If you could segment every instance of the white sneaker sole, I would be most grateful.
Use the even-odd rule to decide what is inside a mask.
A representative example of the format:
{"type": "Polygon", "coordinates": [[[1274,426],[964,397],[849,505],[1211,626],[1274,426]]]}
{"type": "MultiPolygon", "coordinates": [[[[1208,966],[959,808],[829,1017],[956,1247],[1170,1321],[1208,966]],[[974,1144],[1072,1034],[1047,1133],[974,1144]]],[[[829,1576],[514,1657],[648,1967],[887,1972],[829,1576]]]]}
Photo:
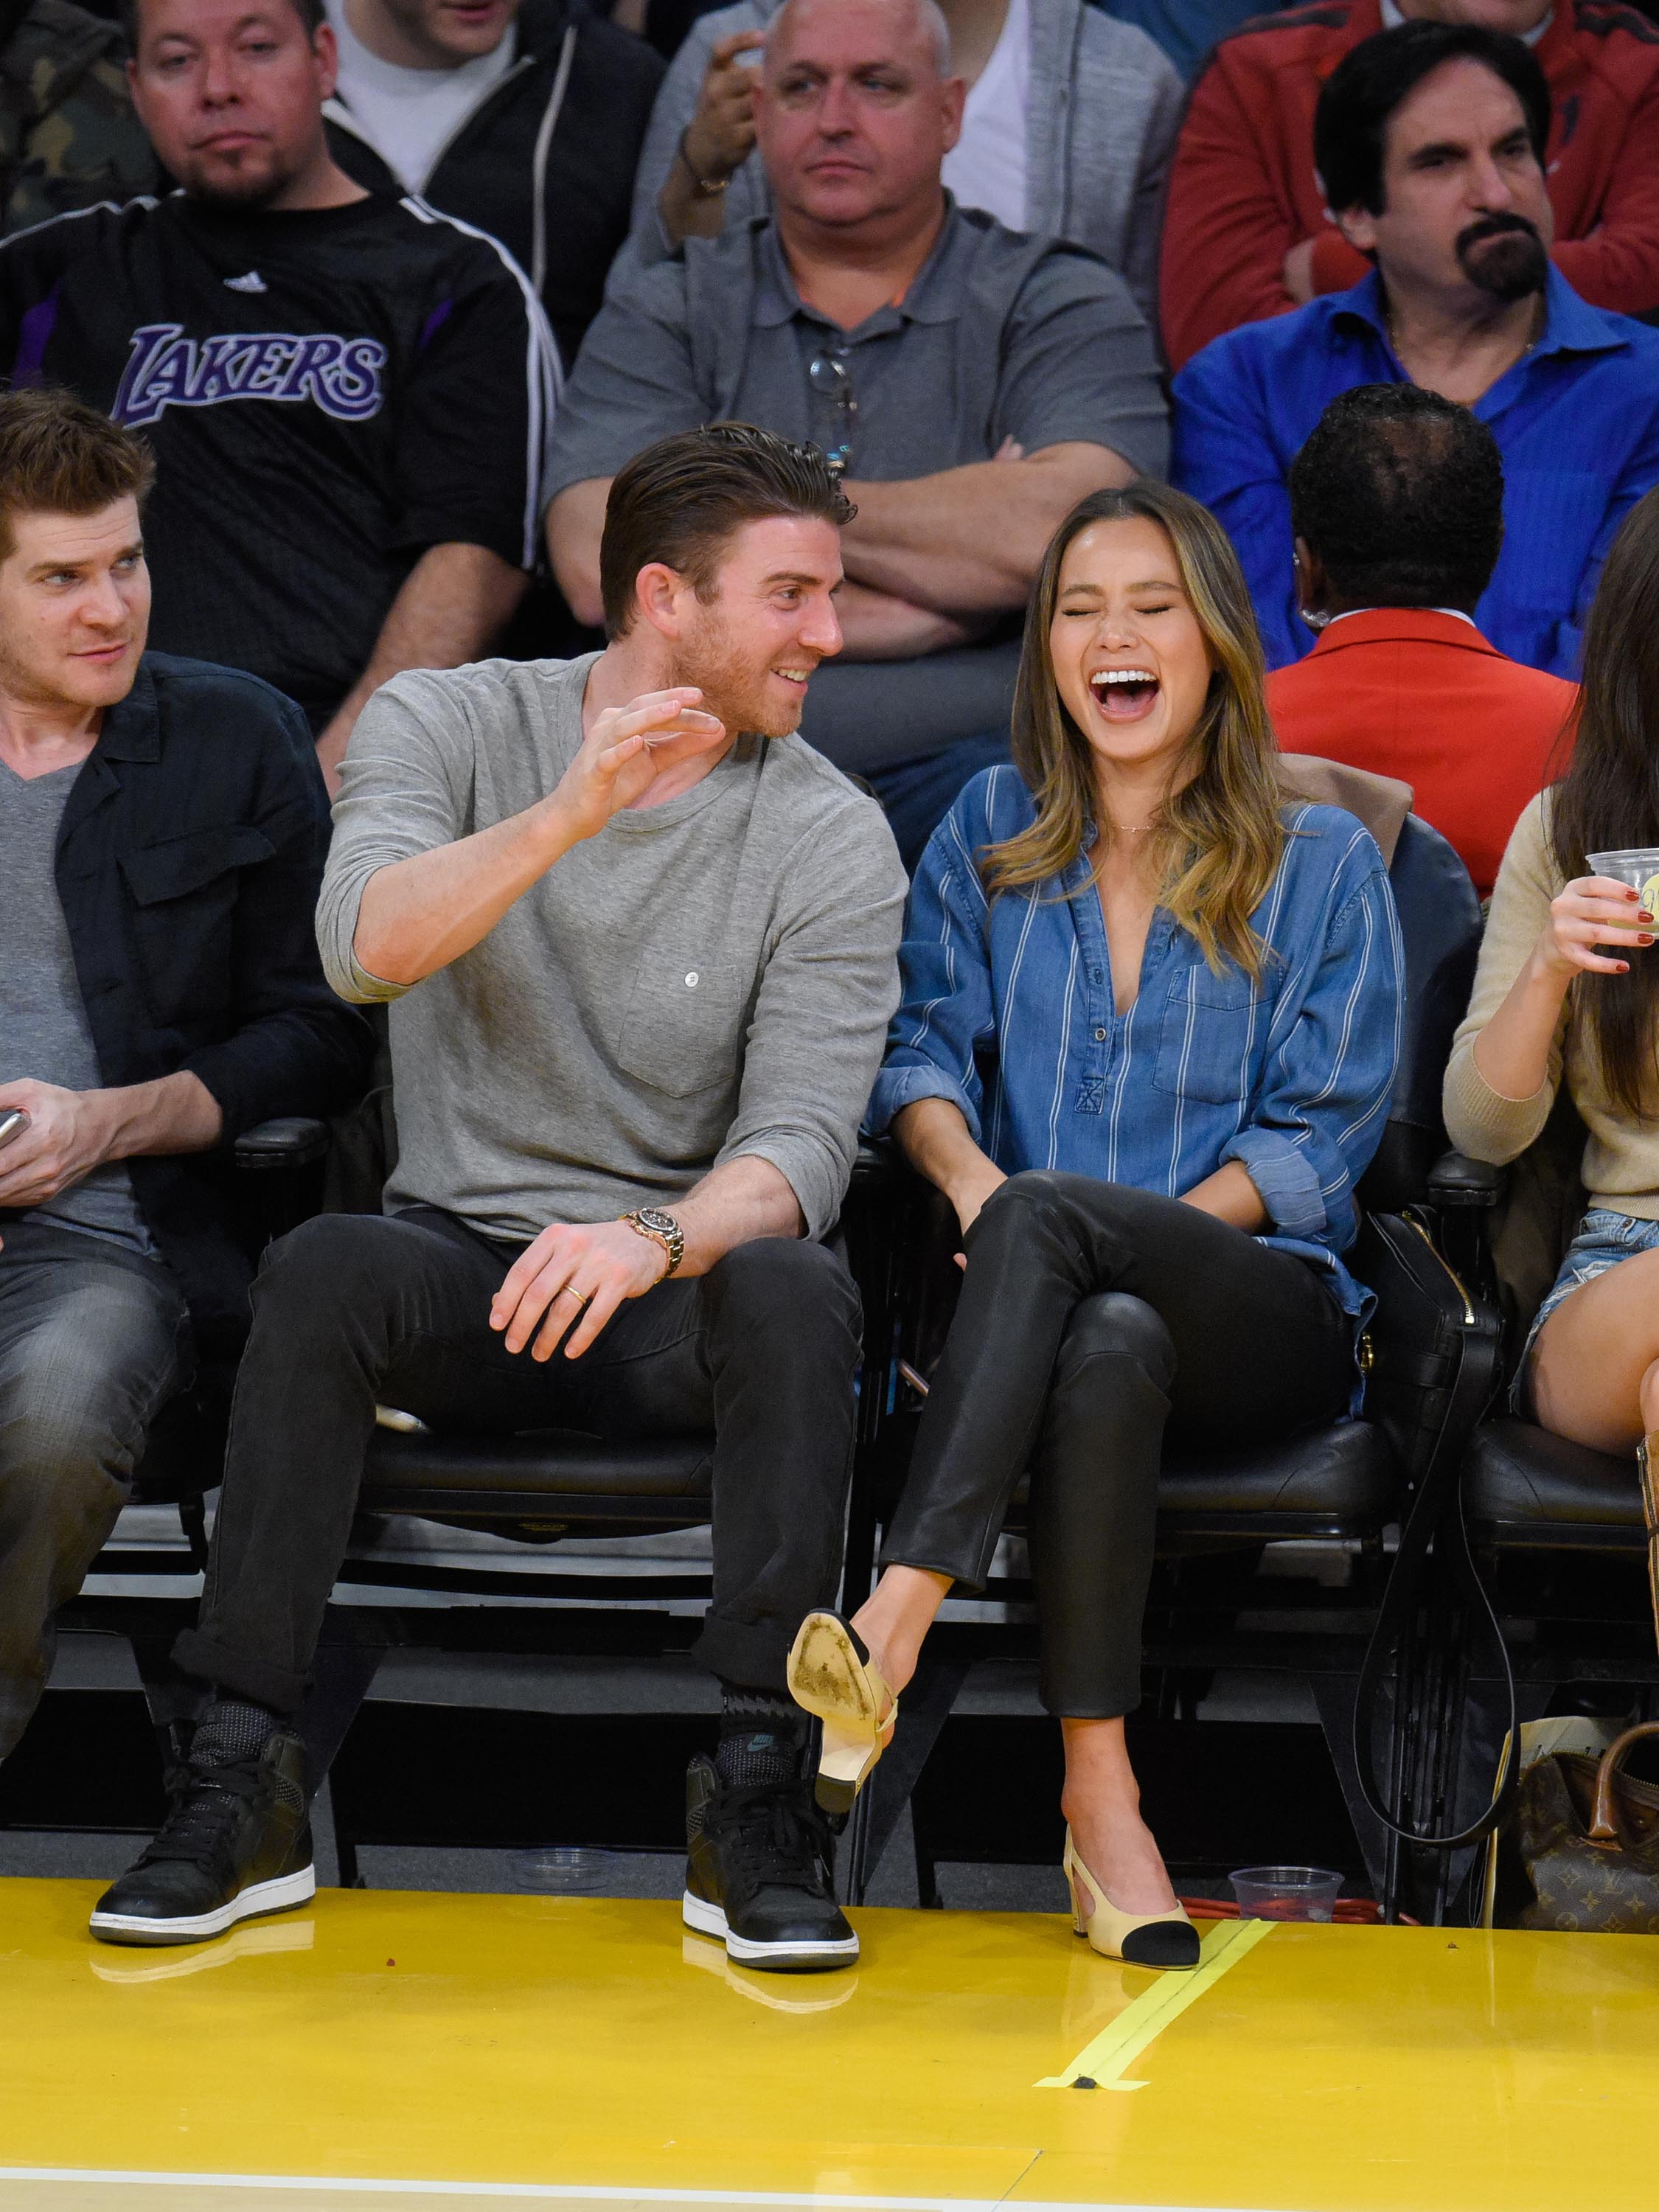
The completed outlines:
{"type": "Polygon", "coordinates": [[[106,1942],[155,1945],[191,1942],[221,1935],[242,1920],[288,1909],[310,1901],[316,1889],[314,1866],[308,1865],[299,1871],[249,1887],[211,1912],[194,1916],[158,1917],[94,1911],[88,1921],[90,1934],[106,1942]]]}
{"type": "Polygon", "coordinates": [[[724,1910],[717,1904],[695,1897],[688,1888],[683,1895],[683,1920],[688,1927],[723,1942],[729,1957],[738,1963],[784,1971],[810,1971],[828,1969],[856,1962],[860,1954],[856,1933],[848,1938],[811,1942],[768,1943],[741,1936],[730,1930],[724,1910]]]}

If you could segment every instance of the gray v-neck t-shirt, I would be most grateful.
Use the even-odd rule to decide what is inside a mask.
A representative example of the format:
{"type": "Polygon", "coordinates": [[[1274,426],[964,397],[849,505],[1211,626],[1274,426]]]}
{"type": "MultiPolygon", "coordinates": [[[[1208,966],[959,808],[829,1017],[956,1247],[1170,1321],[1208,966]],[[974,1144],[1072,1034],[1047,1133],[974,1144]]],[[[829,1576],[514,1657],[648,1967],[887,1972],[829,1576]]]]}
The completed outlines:
{"type": "MultiPolygon", "coordinates": [[[[26,780],[0,762],[0,883],[5,886],[5,939],[0,963],[0,1083],[27,1079],[77,1092],[102,1088],[105,1083],[89,1027],[54,872],[59,827],[80,763],[26,780]]],[[[118,1161],[104,1163],[72,1187],[22,1214],[25,1221],[82,1231],[148,1255],[155,1249],[142,1219],[127,1165],[118,1161]]]]}
{"type": "Polygon", "coordinates": [[[622,811],[597,836],[567,852],[471,951],[406,991],[366,973],[351,949],[364,887],[375,870],[507,820],[550,793],[580,744],[589,656],[569,663],[489,661],[448,672],[406,672],[379,690],[354,729],[317,920],[321,955],[334,989],[354,1001],[389,1000],[399,1159],[385,1195],[389,1212],[428,1202],[498,1237],[529,1239],[551,1222],[607,1219],[640,1204],[672,1204],[714,1165],[744,1155],[771,1160],[797,1194],[810,1237],[822,1237],[838,1213],[898,988],[896,955],[907,881],[882,811],[798,737],[742,742],[690,792],[653,809],[622,811]]]}

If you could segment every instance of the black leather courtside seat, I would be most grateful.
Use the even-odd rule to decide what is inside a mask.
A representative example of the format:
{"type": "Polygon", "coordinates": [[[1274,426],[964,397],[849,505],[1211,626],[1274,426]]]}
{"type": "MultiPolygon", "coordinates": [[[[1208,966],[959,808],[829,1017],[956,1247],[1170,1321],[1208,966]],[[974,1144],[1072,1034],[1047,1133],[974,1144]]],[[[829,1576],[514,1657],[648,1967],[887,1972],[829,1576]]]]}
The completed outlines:
{"type": "Polygon", "coordinates": [[[1225,1460],[1167,1458],[1161,1470],[1158,1489],[1160,1515],[1169,1527],[1266,1541],[1279,1536],[1334,1539],[1379,1528],[1393,1516],[1400,1493],[1398,1465],[1380,1428],[1359,1420],[1318,1429],[1225,1460]]]}
{"type": "Polygon", "coordinates": [[[596,1534],[602,1525],[615,1533],[698,1526],[709,1519],[714,1443],[712,1435],[679,1439],[607,1440],[576,1431],[547,1431],[500,1435],[403,1433],[380,1430],[370,1450],[361,1503],[367,1512],[501,1523],[504,1534],[516,1523],[577,1523],[596,1534]]]}
{"type": "Polygon", "coordinates": [[[1643,1553],[1646,1541],[1635,1459],[1606,1455],[1565,1440],[1530,1423],[1507,1418],[1484,1424],[1474,1434],[1464,1468],[1464,1505],[1472,1540],[1480,1548],[1501,1550],[1597,1550],[1643,1553]]]}

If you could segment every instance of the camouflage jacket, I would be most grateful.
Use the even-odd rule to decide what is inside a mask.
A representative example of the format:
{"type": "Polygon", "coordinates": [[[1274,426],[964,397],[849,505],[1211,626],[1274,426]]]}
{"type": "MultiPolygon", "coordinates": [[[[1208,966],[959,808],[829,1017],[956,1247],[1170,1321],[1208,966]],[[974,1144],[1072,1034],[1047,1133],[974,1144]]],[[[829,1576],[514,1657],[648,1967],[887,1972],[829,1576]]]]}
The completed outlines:
{"type": "Polygon", "coordinates": [[[131,104],[125,74],[125,42],[118,27],[64,0],[0,0],[0,234],[8,234],[58,215],[106,200],[123,202],[154,187],[157,173],[149,143],[131,104]]]}

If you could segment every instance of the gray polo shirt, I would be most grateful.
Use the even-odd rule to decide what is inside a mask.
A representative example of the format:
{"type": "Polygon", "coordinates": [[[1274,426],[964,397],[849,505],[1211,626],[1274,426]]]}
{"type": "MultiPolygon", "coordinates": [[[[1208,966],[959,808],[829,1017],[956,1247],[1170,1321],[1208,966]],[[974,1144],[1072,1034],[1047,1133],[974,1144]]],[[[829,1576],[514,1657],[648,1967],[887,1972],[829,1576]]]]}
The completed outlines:
{"type": "MultiPolygon", "coordinates": [[[[1011,436],[1030,453],[1061,442],[1090,441],[1113,449],[1143,473],[1161,474],[1168,459],[1167,416],[1152,336],[1120,276],[1082,248],[1012,232],[988,215],[950,204],[939,240],[904,299],[847,332],[800,299],[769,218],[735,226],[649,268],[620,262],[606,305],[589,331],[554,427],[550,497],[575,482],[608,477],[652,441],[715,419],[738,418],[827,448],[842,441],[844,417],[813,389],[808,369],[828,346],[842,350],[858,405],[849,474],[877,481],[906,480],[990,459],[1011,436]]],[[[863,770],[933,750],[955,738],[1006,727],[1018,640],[1006,635],[983,646],[907,662],[830,663],[813,678],[801,733],[845,769],[863,770]]]]}

